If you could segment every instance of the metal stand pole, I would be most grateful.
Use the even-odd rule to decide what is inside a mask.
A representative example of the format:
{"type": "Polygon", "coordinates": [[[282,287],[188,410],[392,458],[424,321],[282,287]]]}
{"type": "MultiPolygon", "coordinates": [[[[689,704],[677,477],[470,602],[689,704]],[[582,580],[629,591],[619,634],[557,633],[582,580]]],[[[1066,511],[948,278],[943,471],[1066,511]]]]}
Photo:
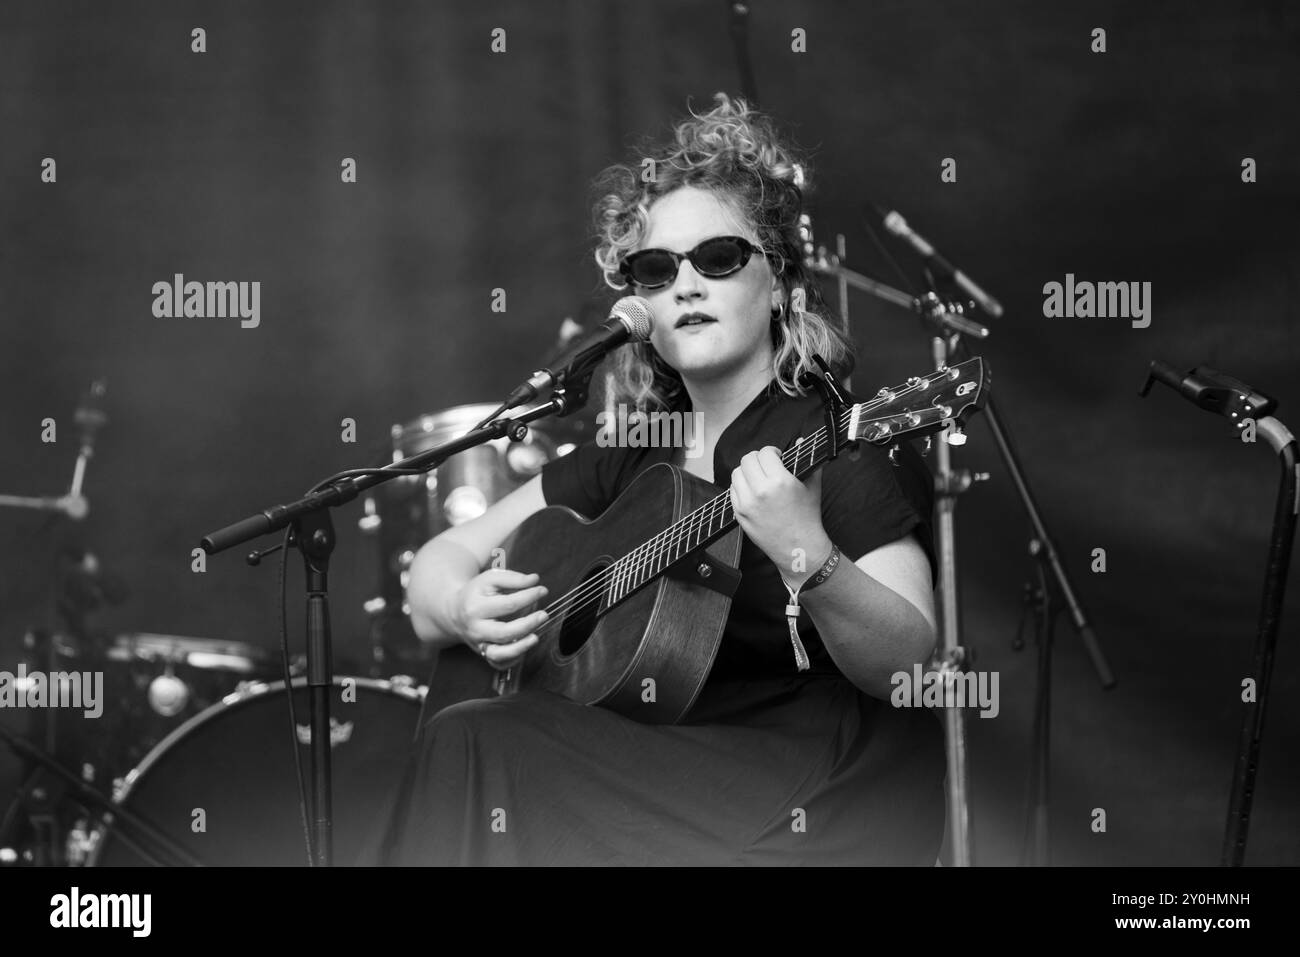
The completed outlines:
{"type": "MultiPolygon", "coordinates": [[[[940,610],[940,637],[936,664],[944,687],[944,701],[953,703],[943,709],[947,758],[946,796],[949,846],[952,866],[967,867],[973,864],[973,840],[970,818],[969,776],[965,709],[957,706],[956,685],[970,657],[961,643],[955,536],[955,510],[958,496],[975,481],[970,471],[953,469],[948,439],[955,433],[953,426],[937,442],[935,481],[936,496],[935,517],[939,572],[940,610]]],[[[942,336],[935,336],[932,341],[935,369],[949,365],[949,343],[942,336]]]]}

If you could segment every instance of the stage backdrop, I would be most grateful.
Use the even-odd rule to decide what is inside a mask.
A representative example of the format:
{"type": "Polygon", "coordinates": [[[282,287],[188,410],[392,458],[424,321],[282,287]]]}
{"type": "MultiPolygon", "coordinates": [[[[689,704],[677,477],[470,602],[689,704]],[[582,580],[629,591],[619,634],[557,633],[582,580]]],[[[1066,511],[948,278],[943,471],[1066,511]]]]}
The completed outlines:
{"type": "MultiPolygon", "coordinates": [[[[73,527],[0,512],[0,668],[14,669],[24,628],[54,624],[48,575],[61,548],[89,546],[130,591],[125,601],[91,619],[95,629],[218,638],[274,647],[274,568],[245,566],[237,549],[193,572],[191,552],[203,532],[301,492],[331,471],[382,460],[390,426],[442,408],[503,397],[554,343],[562,318],[599,314],[602,293],[591,258],[587,184],[599,169],[715,91],[740,92],[725,2],[302,3],[9,3],[0,32],[0,203],[4,226],[0,263],[0,493],[46,495],[67,486],[76,452],[75,401],[93,378],[106,378],[108,423],[88,473],[89,519],[73,527]],[[260,283],[258,321],[155,317],[153,284],[184,279],[260,283]],[[41,441],[45,418],[56,420],[57,442],[41,441]]],[[[1217,862],[1278,477],[1273,455],[1163,388],[1144,402],[1136,396],[1150,360],[1221,368],[1276,396],[1294,429],[1300,417],[1294,99],[1300,19],[1287,3],[959,3],[753,3],[750,39],[759,102],[813,155],[815,228],[823,241],[844,233],[850,266],[902,288],[919,284],[917,257],[891,238],[898,274],[864,230],[864,203],[894,208],[1006,305],[982,353],[1035,494],[1120,684],[1104,693],[1073,627],[1060,618],[1052,663],[1052,854],[1055,863],[1198,864],[1217,862]],[[1074,280],[1150,283],[1150,319],[1046,317],[1044,284],[1074,280]]],[[[1034,644],[1013,648],[1029,562],[1029,525],[985,423],[975,423],[958,463],[989,478],[960,499],[957,521],[965,636],[978,668],[1000,674],[1000,714],[970,721],[977,861],[1013,864],[1019,856],[1037,669],[1034,644]]],[[[1293,593],[1279,644],[1248,861],[1300,864],[1300,664],[1293,593]]],[[[928,368],[929,340],[910,314],[854,292],[848,313],[863,356],[853,386],[869,391],[928,368]]],[[[340,671],[365,667],[367,598],[378,571],[355,504],[339,513],[331,596],[340,671]]],[[[0,804],[8,803],[14,763],[0,754],[0,804]]]]}

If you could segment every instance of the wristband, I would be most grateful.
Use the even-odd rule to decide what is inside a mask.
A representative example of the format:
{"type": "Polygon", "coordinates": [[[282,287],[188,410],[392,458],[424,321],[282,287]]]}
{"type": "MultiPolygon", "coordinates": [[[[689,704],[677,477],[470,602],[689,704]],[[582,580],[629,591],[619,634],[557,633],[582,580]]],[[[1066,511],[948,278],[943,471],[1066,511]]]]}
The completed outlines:
{"type": "Polygon", "coordinates": [[[810,660],[797,632],[797,620],[800,613],[799,594],[820,585],[831,576],[839,563],[841,552],[833,542],[831,554],[821,568],[798,588],[786,587],[789,594],[789,601],[785,609],[797,670],[804,671],[810,669],[810,660]]]}
{"type": "Polygon", "coordinates": [[[823,583],[830,577],[838,566],[842,554],[837,546],[833,544],[831,554],[821,568],[800,587],[799,593],[805,593],[823,583]]]}

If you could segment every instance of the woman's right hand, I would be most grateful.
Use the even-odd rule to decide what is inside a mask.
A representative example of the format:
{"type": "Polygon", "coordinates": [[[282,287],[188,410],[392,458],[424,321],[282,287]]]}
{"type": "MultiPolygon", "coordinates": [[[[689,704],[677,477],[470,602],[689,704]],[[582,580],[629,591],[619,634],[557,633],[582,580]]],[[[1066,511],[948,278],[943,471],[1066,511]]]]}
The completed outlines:
{"type": "Polygon", "coordinates": [[[504,670],[514,666],[539,640],[535,630],[548,619],[546,612],[541,610],[517,617],[511,617],[537,604],[547,593],[547,589],[539,584],[540,576],[499,568],[489,568],[467,582],[453,598],[451,612],[459,636],[494,668],[504,670]]]}

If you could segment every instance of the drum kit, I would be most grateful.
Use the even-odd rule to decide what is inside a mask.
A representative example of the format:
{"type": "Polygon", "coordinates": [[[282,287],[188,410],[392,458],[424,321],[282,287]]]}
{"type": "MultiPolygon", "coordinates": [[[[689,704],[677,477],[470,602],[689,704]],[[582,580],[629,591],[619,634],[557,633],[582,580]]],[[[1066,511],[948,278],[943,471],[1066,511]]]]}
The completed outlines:
{"type": "MultiPolygon", "coordinates": [[[[412,631],[404,598],[411,563],[419,547],[443,530],[480,516],[491,505],[541,472],[546,463],[569,452],[580,439],[584,423],[568,419],[535,422],[520,442],[502,438],[457,454],[426,475],[400,477],[373,489],[362,499],[363,516],[358,525],[372,541],[380,572],[374,596],[365,602],[370,631],[373,674],[414,673],[427,677],[431,663],[430,654],[412,631]]],[[[497,408],[490,404],[468,404],[451,408],[391,427],[392,461],[400,461],[465,434],[497,408]]]]}
{"type": "MultiPolygon", "coordinates": [[[[310,744],[303,660],[291,662],[298,756],[284,727],[290,704],[280,660],[265,648],[235,641],[146,633],[91,638],[81,615],[67,615],[67,633],[30,632],[23,641],[27,672],[103,674],[102,719],[85,722],[79,710],[30,709],[25,734],[0,730],[24,763],[23,780],[11,805],[0,804],[0,865],[308,864],[295,766],[301,764],[310,744]]],[[[371,659],[367,676],[334,678],[330,741],[333,767],[335,855],[339,864],[362,861],[398,784],[418,722],[435,656],[413,634],[404,599],[409,567],[419,546],[443,530],[476,517],[580,441],[584,423],[568,419],[534,425],[522,442],[503,439],[453,456],[427,475],[406,476],[376,488],[363,499],[359,527],[372,547],[378,573],[372,597],[365,602],[371,659]]],[[[391,452],[394,462],[468,432],[495,406],[471,403],[435,412],[391,428],[391,452]]]]}

